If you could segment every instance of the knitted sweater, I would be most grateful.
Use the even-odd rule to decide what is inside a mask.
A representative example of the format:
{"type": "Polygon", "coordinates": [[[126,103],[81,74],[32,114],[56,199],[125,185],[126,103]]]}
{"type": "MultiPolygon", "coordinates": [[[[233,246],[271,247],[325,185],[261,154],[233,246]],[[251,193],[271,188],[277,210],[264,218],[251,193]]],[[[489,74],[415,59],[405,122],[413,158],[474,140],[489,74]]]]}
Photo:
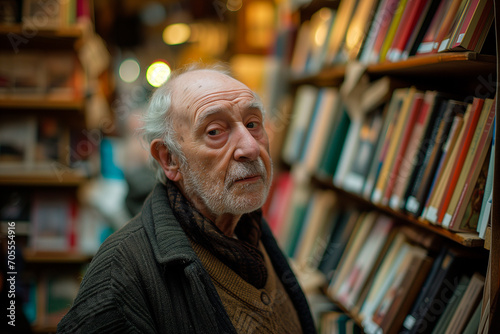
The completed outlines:
{"type": "MultiPolygon", "coordinates": [[[[92,261],[80,287],[80,290],[69,312],[58,325],[58,333],[202,333],[237,333],[228,315],[211,279],[176,219],[168,203],[166,191],[163,185],[157,184],[145,203],[142,212],[104,242],[92,261]]],[[[315,333],[314,325],[306,299],[293,273],[275,241],[267,224],[263,222],[261,241],[267,252],[275,270],[296,310],[304,333],[315,333]]]]}

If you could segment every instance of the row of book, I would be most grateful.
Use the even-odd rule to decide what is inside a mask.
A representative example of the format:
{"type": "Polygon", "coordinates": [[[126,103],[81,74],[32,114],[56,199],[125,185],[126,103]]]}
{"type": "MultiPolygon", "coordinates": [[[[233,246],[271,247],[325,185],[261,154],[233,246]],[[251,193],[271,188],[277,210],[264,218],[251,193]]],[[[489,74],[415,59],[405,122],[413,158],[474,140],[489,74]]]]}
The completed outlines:
{"type": "MultiPolygon", "coordinates": [[[[365,333],[461,333],[467,328],[466,333],[477,332],[482,310],[481,300],[485,277],[484,270],[487,260],[480,251],[476,255],[451,247],[435,234],[418,231],[413,227],[402,225],[393,219],[373,211],[360,210],[347,205],[330,190],[315,190],[297,236],[291,234],[279,240],[292,256],[295,268],[305,289],[311,291],[311,284],[326,288],[326,295],[343,309],[362,326],[365,333]]],[[[332,313],[325,309],[325,314],[332,313]]]]}
{"type": "Polygon", "coordinates": [[[367,0],[349,1],[345,0],[340,2],[337,9],[323,8],[301,24],[298,31],[296,43],[291,62],[292,71],[296,74],[315,73],[323,67],[355,60],[368,64],[389,61],[401,61],[411,56],[450,51],[467,51],[481,52],[486,40],[493,36],[493,0],[367,0]]]}
{"type": "Polygon", "coordinates": [[[18,0],[14,1],[2,1],[2,10],[0,13],[0,24],[7,24],[22,23],[31,28],[44,29],[56,29],[75,24],[82,18],[90,18],[91,1],[87,0],[67,0],[63,1],[37,0],[18,0]]]}
{"type": "Polygon", "coordinates": [[[16,97],[21,98],[36,98],[52,100],[69,100],[71,101],[79,99],[83,96],[83,89],[84,76],[75,54],[71,51],[59,51],[47,52],[25,51],[21,54],[14,54],[10,52],[6,52],[0,53],[0,98],[16,97]]]}
{"type": "Polygon", "coordinates": [[[432,90],[424,91],[409,87],[391,89],[391,83],[387,77],[370,84],[361,94],[356,94],[356,106],[349,105],[349,97],[344,97],[338,88],[301,85],[297,91],[289,129],[283,145],[282,156],[284,161],[291,165],[295,165],[306,175],[313,175],[321,179],[333,179],[334,185],[365,198],[376,204],[394,209],[453,231],[477,231],[483,237],[491,209],[492,175],[494,160],[494,123],[495,117],[494,98],[471,98],[467,100],[459,100],[447,94],[432,90]]]}

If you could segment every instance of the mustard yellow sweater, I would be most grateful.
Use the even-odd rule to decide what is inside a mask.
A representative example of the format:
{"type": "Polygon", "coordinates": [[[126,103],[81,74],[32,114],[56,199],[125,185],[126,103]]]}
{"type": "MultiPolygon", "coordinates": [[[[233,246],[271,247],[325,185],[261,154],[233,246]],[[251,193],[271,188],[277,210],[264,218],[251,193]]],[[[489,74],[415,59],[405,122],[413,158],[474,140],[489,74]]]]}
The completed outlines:
{"type": "Polygon", "coordinates": [[[276,274],[264,248],[259,244],[260,251],[264,254],[266,266],[268,273],[268,278],[264,288],[258,289],[248,283],[203,247],[193,243],[193,248],[210,276],[221,299],[227,313],[238,333],[303,333],[297,314],[289,297],[276,274]]]}

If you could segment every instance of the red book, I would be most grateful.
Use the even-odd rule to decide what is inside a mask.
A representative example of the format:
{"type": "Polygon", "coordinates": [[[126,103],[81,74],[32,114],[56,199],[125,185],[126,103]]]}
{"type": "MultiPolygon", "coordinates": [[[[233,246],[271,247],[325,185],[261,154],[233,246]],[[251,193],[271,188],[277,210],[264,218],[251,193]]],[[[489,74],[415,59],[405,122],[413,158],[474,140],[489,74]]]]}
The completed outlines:
{"type": "Polygon", "coordinates": [[[455,190],[455,186],[460,175],[463,164],[466,157],[479,119],[484,102],[484,99],[474,98],[471,111],[470,123],[466,125],[466,131],[463,140],[460,144],[461,150],[454,164],[454,168],[451,176],[447,183],[446,192],[441,204],[438,209],[437,222],[442,222],[442,221],[447,209],[454,191],[455,190]]]}
{"type": "Polygon", "coordinates": [[[394,162],[389,175],[389,179],[386,186],[383,197],[382,203],[388,203],[390,198],[399,173],[399,169],[401,165],[407,148],[411,138],[413,130],[417,122],[418,117],[424,98],[424,94],[419,92],[415,93],[415,94],[408,119],[405,125],[403,134],[403,138],[395,138],[392,140],[402,140],[397,150],[394,162]]]}
{"type": "Polygon", "coordinates": [[[392,44],[388,51],[388,55],[387,59],[391,61],[397,61],[400,59],[401,55],[404,50],[408,40],[410,37],[426,5],[429,0],[410,0],[407,4],[405,11],[401,20],[402,24],[398,29],[396,35],[393,40],[392,44]]]}

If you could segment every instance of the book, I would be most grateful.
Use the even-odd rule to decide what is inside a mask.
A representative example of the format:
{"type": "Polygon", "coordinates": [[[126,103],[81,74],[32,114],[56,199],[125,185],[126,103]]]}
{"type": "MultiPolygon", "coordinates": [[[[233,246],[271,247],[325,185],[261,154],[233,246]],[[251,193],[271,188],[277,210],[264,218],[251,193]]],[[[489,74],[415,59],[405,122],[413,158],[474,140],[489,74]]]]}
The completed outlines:
{"type": "Polygon", "coordinates": [[[292,195],[291,207],[292,209],[286,219],[287,219],[286,233],[283,234],[282,238],[285,252],[289,257],[293,257],[297,243],[300,237],[300,232],[304,223],[308,208],[311,196],[312,189],[309,185],[298,184],[294,187],[294,191],[292,195]]]}
{"type": "Polygon", "coordinates": [[[356,224],[360,216],[360,212],[352,209],[347,210],[343,210],[339,216],[330,235],[327,246],[319,264],[318,268],[325,276],[329,282],[335,274],[340,260],[344,252],[347,243],[357,224],[356,224]]]}
{"type": "Polygon", "coordinates": [[[390,205],[390,200],[400,172],[400,168],[405,158],[405,155],[409,144],[412,138],[417,135],[413,132],[418,125],[419,115],[423,114],[421,108],[424,101],[424,92],[415,92],[409,110],[408,116],[399,138],[399,144],[395,153],[394,160],[390,168],[389,175],[382,197],[382,203],[386,205],[390,205]]]}
{"type": "Polygon", "coordinates": [[[21,117],[12,117],[2,116],[0,119],[0,172],[4,173],[15,170],[28,170],[34,168],[37,127],[37,122],[36,118],[31,116],[21,117]]]}
{"type": "Polygon", "coordinates": [[[377,178],[377,181],[371,199],[374,203],[383,203],[383,197],[387,183],[388,183],[392,167],[396,158],[396,154],[400,143],[399,139],[401,137],[409,116],[415,93],[417,92],[416,87],[412,87],[407,89],[398,114],[397,118],[394,119],[394,128],[390,136],[386,137],[387,147],[387,152],[383,158],[380,173],[377,178]],[[398,140],[392,140],[392,138],[398,138],[398,140]]]}
{"type": "Polygon", "coordinates": [[[363,46],[362,47],[362,51],[359,57],[360,62],[367,64],[376,62],[378,58],[378,50],[379,50],[391,21],[393,15],[397,6],[398,0],[381,0],[378,6],[372,23],[370,29],[363,46]]]}
{"type": "Polygon", "coordinates": [[[353,161],[342,183],[343,189],[355,193],[361,192],[370,167],[370,164],[373,159],[378,141],[379,140],[384,117],[382,109],[378,109],[365,117],[358,135],[358,141],[353,161]]]}
{"type": "Polygon", "coordinates": [[[380,303],[374,314],[375,321],[380,316],[377,323],[384,333],[397,333],[403,323],[404,319],[417,295],[429,271],[432,264],[432,259],[427,255],[427,251],[417,246],[415,246],[410,249],[408,260],[403,262],[398,271],[393,281],[391,286],[387,291],[384,297],[380,303]]]}
{"type": "Polygon", "coordinates": [[[485,185],[483,199],[481,205],[480,216],[479,214],[478,220],[477,231],[480,237],[484,239],[486,228],[490,219],[491,206],[492,204],[493,181],[495,158],[495,135],[496,117],[495,117],[493,126],[492,143],[490,150],[490,155],[488,167],[488,173],[485,185]]]}
{"type": "Polygon", "coordinates": [[[305,219],[305,223],[302,228],[295,252],[293,257],[298,268],[306,268],[309,261],[309,258],[314,244],[318,239],[319,234],[323,232],[323,229],[326,224],[329,217],[329,211],[335,209],[336,198],[333,192],[325,190],[318,190],[313,195],[308,209],[308,213],[305,219]]]}
{"type": "Polygon", "coordinates": [[[463,113],[467,104],[458,101],[450,100],[445,100],[442,105],[440,111],[441,115],[438,127],[433,129],[433,132],[425,158],[426,164],[415,178],[414,185],[410,193],[408,193],[405,208],[407,212],[416,217],[421,216],[427,200],[432,192],[434,181],[438,177],[440,164],[446,159],[448,154],[451,154],[450,146],[455,140],[454,136],[458,135],[461,129],[463,121],[463,113]]]}
{"type": "Polygon", "coordinates": [[[33,198],[31,213],[32,228],[29,241],[30,247],[33,251],[49,251],[70,252],[75,250],[76,244],[76,228],[77,208],[76,199],[72,196],[64,192],[37,192],[33,198]]]}
{"type": "Polygon", "coordinates": [[[450,43],[449,50],[464,50],[477,51],[479,52],[482,47],[484,40],[480,41],[478,40],[478,36],[482,35],[486,38],[485,34],[480,34],[484,30],[489,30],[493,21],[493,2],[488,0],[473,0],[470,4],[465,17],[454,39],[450,43]]]}
{"type": "Polygon", "coordinates": [[[384,119],[384,123],[381,131],[377,146],[375,150],[371,165],[363,187],[363,197],[367,198],[371,198],[375,186],[389,146],[391,137],[399,115],[403,101],[408,91],[408,88],[400,88],[395,90],[385,112],[386,115],[384,119]]]}
{"type": "Polygon", "coordinates": [[[461,144],[467,133],[467,126],[471,117],[471,105],[468,105],[463,118],[463,123],[458,120],[457,125],[460,125],[460,128],[452,128],[454,131],[453,136],[449,136],[446,146],[446,152],[441,158],[438,169],[434,178],[430,193],[426,202],[424,211],[422,216],[429,221],[433,223],[437,223],[438,211],[441,206],[442,201],[446,191],[447,191],[446,187],[453,171],[456,167],[454,164],[462,148],[461,144]]]}
{"type": "Polygon", "coordinates": [[[317,173],[319,177],[326,179],[334,176],[342,153],[347,134],[350,128],[351,120],[344,106],[341,106],[339,122],[333,126],[327,140],[327,144],[318,169],[317,173]]]}
{"type": "Polygon", "coordinates": [[[417,54],[417,50],[420,45],[435,19],[436,15],[437,16],[443,15],[439,12],[441,6],[447,0],[430,0],[426,2],[426,3],[418,21],[417,22],[411,34],[401,55],[400,60],[406,60],[409,56],[413,56],[417,54]]]}
{"type": "Polygon", "coordinates": [[[436,91],[425,91],[420,110],[417,116],[416,122],[410,137],[408,145],[404,153],[399,170],[395,181],[394,188],[389,201],[389,205],[390,207],[398,210],[404,205],[406,190],[409,186],[414,169],[417,169],[422,164],[421,159],[422,153],[418,150],[425,150],[426,146],[422,147],[425,137],[426,131],[436,99],[437,93],[436,91]]]}
{"type": "Polygon", "coordinates": [[[271,229],[276,236],[280,236],[282,233],[282,229],[287,212],[289,207],[294,185],[292,176],[290,172],[283,172],[276,176],[271,194],[268,201],[267,208],[264,215],[271,229]]]}
{"type": "Polygon", "coordinates": [[[406,190],[404,197],[405,201],[403,210],[410,214],[416,214],[419,209],[419,205],[416,198],[417,192],[419,188],[424,180],[424,175],[428,168],[433,168],[435,159],[437,152],[436,146],[442,145],[446,138],[448,131],[444,127],[449,124],[451,127],[452,118],[450,109],[447,114],[448,99],[444,99],[442,95],[437,94],[434,100],[433,110],[430,113],[429,122],[416,155],[415,165],[409,181],[409,185],[406,190]]]}
{"type": "Polygon", "coordinates": [[[481,310],[482,302],[480,302],[476,308],[474,312],[468,322],[467,325],[463,331],[463,334],[474,334],[478,332],[480,322],[481,318],[481,310]]]}
{"type": "Polygon", "coordinates": [[[343,45],[346,36],[347,30],[355,12],[359,1],[344,1],[339,4],[337,11],[336,19],[332,26],[333,33],[330,34],[330,39],[327,41],[328,45],[327,57],[325,61],[325,65],[331,65],[337,62],[337,57],[339,54],[343,45]]]}
{"type": "Polygon", "coordinates": [[[301,85],[297,90],[288,131],[284,141],[282,155],[283,159],[290,164],[298,160],[301,149],[307,134],[307,132],[317,100],[318,92],[318,88],[310,85],[301,85]]]}
{"type": "Polygon", "coordinates": [[[476,272],[472,276],[470,280],[466,290],[455,312],[445,333],[446,334],[461,333],[465,328],[469,320],[479,304],[481,300],[482,292],[485,280],[484,276],[476,272]]]}
{"type": "MultiPolygon", "coordinates": [[[[310,25],[309,34],[307,37],[309,41],[307,45],[310,47],[309,55],[306,62],[304,72],[310,74],[317,73],[324,66],[327,55],[328,41],[330,39],[330,35],[332,31],[332,25],[334,24],[336,17],[336,11],[325,7],[314,13],[310,20],[310,25]]],[[[305,45],[296,44],[296,48],[303,48],[305,45]]]]}
{"type": "Polygon", "coordinates": [[[404,10],[401,20],[401,25],[397,29],[396,33],[392,42],[390,46],[387,51],[386,59],[394,62],[400,60],[407,43],[410,38],[412,33],[416,28],[416,26],[429,0],[409,0],[404,10]]]}
{"type": "Polygon", "coordinates": [[[433,265],[425,282],[422,287],[416,300],[410,311],[404,320],[401,333],[431,333],[439,318],[444,311],[459,283],[463,270],[464,261],[458,252],[449,248],[443,248],[435,259],[433,265]]]}
{"type": "Polygon", "coordinates": [[[322,97],[318,103],[318,114],[313,123],[309,132],[309,135],[304,147],[303,158],[301,159],[306,168],[309,172],[314,173],[318,170],[322,156],[326,148],[329,135],[328,133],[338,118],[339,112],[340,100],[337,88],[323,88],[320,93],[322,97]]]}
{"type": "Polygon", "coordinates": [[[464,166],[465,161],[470,150],[469,149],[473,140],[480,117],[486,113],[482,112],[485,99],[474,98],[471,110],[470,123],[466,123],[463,139],[458,143],[460,152],[452,164],[453,171],[446,183],[446,190],[445,195],[437,208],[437,218],[436,220],[438,224],[442,224],[444,216],[452,198],[454,192],[461,172],[464,166]]]}
{"type": "Polygon", "coordinates": [[[386,34],[378,56],[378,62],[385,62],[387,53],[393,41],[399,26],[400,26],[402,17],[403,17],[407,3],[415,0],[399,0],[398,6],[392,18],[391,23],[388,29],[386,34]]]}
{"type": "Polygon", "coordinates": [[[451,319],[461,300],[470,281],[470,277],[467,275],[462,275],[457,286],[452,295],[444,311],[440,317],[433,330],[431,334],[440,334],[445,332],[447,327],[450,323],[451,319]]]}
{"type": "Polygon", "coordinates": [[[437,52],[449,51],[449,46],[451,42],[454,38],[457,32],[467,13],[469,7],[472,2],[477,0],[467,0],[462,3],[459,9],[454,18],[449,30],[445,35],[443,39],[439,43],[437,50],[437,52]]]}
{"type": "Polygon", "coordinates": [[[436,41],[440,26],[442,23],[444,18],[447,14],[452,2],[457,0],[441,0],[438,7],[433,15],[432,20],[422,40],[418,46],[416,53],[417,55],[429,53],[433,51],[435,41],[436,41]]]}
{"type": "Polygon", "coordinates": [[[377,0],[359,0],[352,18],[346,31],[345,41],[341,50],[341,59],[349,60],[353,60],[357,59],[368,31],[377,6],[379,1],[377,0]]]}
{"type": "Polygon", "coordinates": [[[466,157],[459,177],[456,184],[457,191],[453,194],[446,212],[443,217],[442,223],[443,227],[453,230],[459,230],[465,228],[467,225],[460,226],[460,222],[473,190],[491,144],[493,119],[495,115],[495,109],[493,106],[493,100],[487,99],[484,103],[480,118],[477,125],[468,153],[466,157]]]}
{"type": "Polygon", "coordinates": [[[459,19],[464,7],[465,7],[468,0],[452,0],[449,7],[447,9],[446,14],[443,18],[440,25],[439,29],[434,40],[433,46],[429,53],[436,53],[438,50],[442,42],[446,37],[446,36],[452,29],[454,22],[459,19]]]}
{"type": "Polygon", "coordinates": [[[356,303],[367,281],[378,262],[378,258],[382,255],[384,247],[388,240],[394,223],[391,219],[385,216],[378,216],[372,229],[366,239],[355,259],[354,263],[348,271],[347,278],[339,282],[338,290],[331,291],[334,295],[335,299],[343,305],[346,309],[351,310],[356,303]]]}

